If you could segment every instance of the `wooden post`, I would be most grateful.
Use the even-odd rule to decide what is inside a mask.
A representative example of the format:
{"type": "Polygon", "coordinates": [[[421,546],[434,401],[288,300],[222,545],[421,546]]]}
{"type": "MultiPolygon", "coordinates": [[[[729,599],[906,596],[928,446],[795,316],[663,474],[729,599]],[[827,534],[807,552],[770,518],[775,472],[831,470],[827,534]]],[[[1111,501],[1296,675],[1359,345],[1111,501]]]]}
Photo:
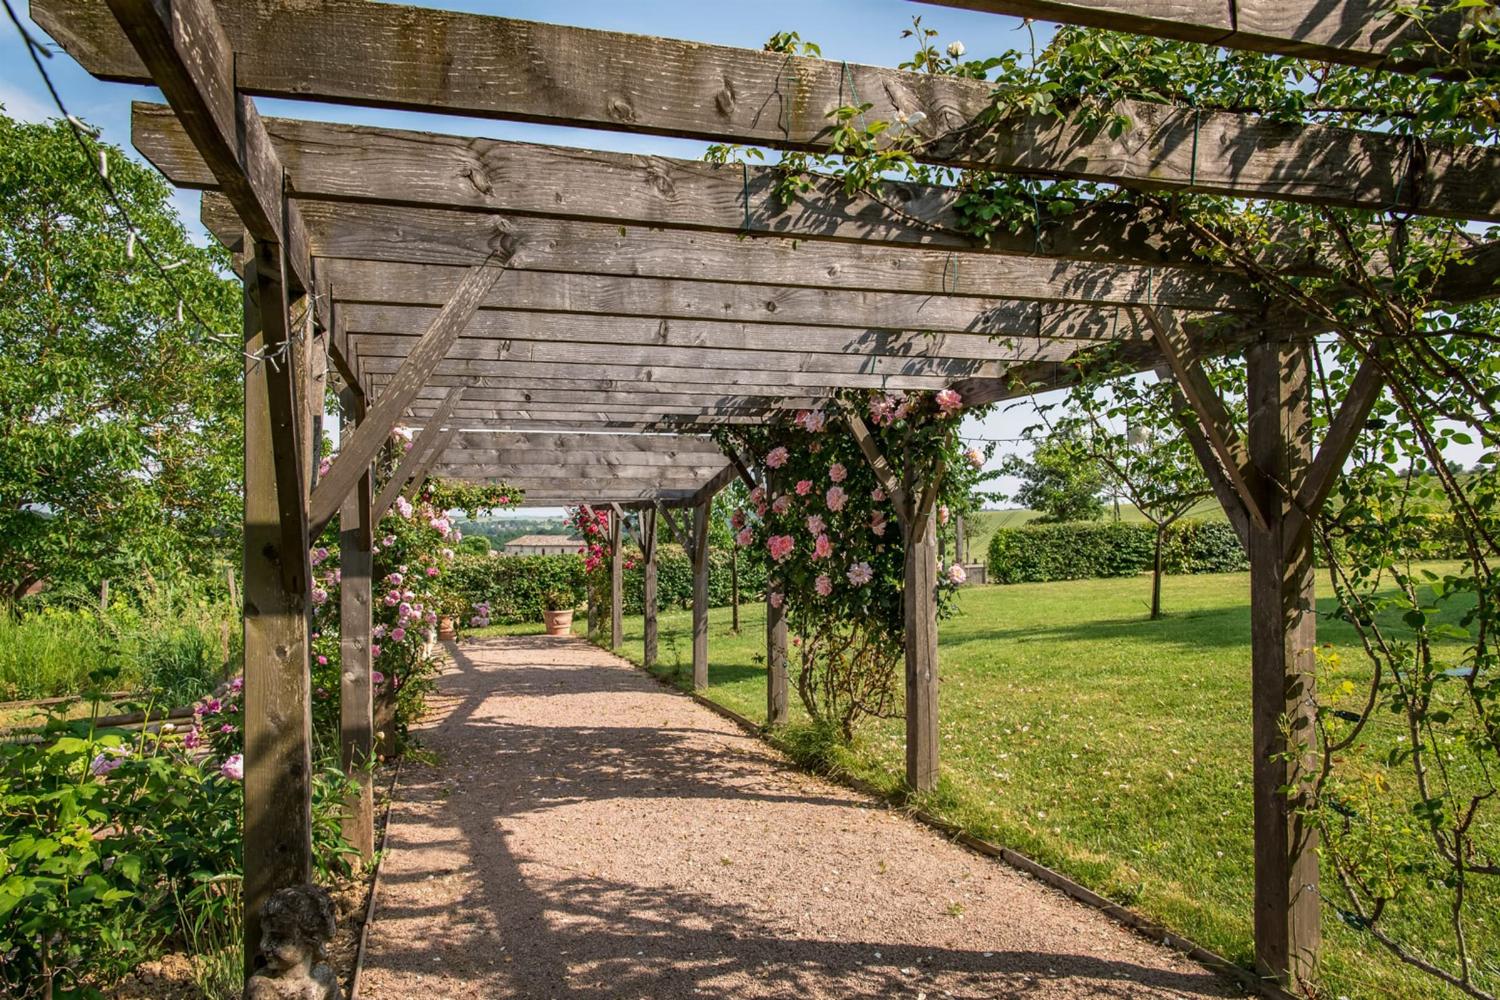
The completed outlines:
{"type": "Polygon", "coordinates": [[[110,586],[108,577],[101,580],[99,599],[100,614],[107,614],[109,609],[109,604],[110,586]]]}
{"type": "Polygon", "coordinates": [[[693,578],[692,624],[692,653],[693,689],[700,692],[708,687],[708,605],[709,601],[708,578],[708,515],[712,497],[694,505],[691,555],[693,578]]]}
{"type": "Polygon", "coordinates": [[[644,623],[643,662],[648,669],[656,663],[659,645],[657,612],[658,570],[656,555],[657,523],[657,509],[653,506],[641,510],[641,537],[644,564],[643,573],[643,619],[644,623]]]}
{"type": "Polygon", "coordinates": [[[619,511],[611,511],[609,517],[610,563],[611,615],[611,649],[617,652],[623,648],[623,519],[619,511]]]}
{"type": "Polygon", "coordinates": [[[768,580],[767,593],[767,622],[766,629],[767,651],[767,726],[784,725],[788,720],[788,632],[784,594],[776,592],[772,583],[768,580]]]}
{"type": "Polygon", "coordinates": [[[730,545],[731,604],[731,629],[737,635],[741,630],[740,616],[740,596],[737,557],[737,546],[730,545]]]}
{"type": "Polygon", "coordinates": [[[954,561],[960,565],[965,565],[968,561],[966,522],[964,516],[960,515],[955,518],[954,539],[954,561]]]}
{"type": "Polygon", "coordinates": [[[307,538],[305,469],[294,415],[297,411],[288,355],[275,356],[276,345],[289,345],[286,327],[289,315],[282,271],[273,248],[260,250],[245,265],[245,333],[243,610],[245,733],[243,887],[246,969],[252,970],[260,945],[260,911],[275,890],[312,880],[311,813],[311,737],[308,617],[311,572],[307,538]]]}
{"type": "Polygon", "coordinates": [[[1257,961],[1262,970],[1294,988],[1311,977],[1320,943],[1317,842],[1317,826],[1300,814],[1307,801],[1303,781],[1313,768],[1315,642],[1314,566],[1311,533],[1305,519],[1294,515],[1285,486],[1303,479],[1311,460],[1310,360],[1305,345],[1265,343],[1248,351],[1248,448],[1256,488],[1254,497],[1268,524],[1264,529],[1252,522],[1249,532],[1251,575],[1253,792],[1255,848],[1254,918],[1257,961]]]}
{"type": "Polygon", "coordinates": [[[938,771],[938,681],[936,599],[937,574],[936,519],[932,506],[924,512],[916,511],[902,527],[905,539],[904,587],[903,592],[906,696],[906,780],[911,789],[920,792],[930,791],[936,786],[938,771]]]}
{"type": "MultiPolygon", "coordinates": [[[[341,632],[340,736],[343,768],[359,787],[348,797],[342,822],[344,836],[368,863],[374,851],[372,775],[368,766],[374,747],[373,694],[370,642],[372,621],[373,523],[371,506],[372,476],[366,473],[345,498],[340,510],[341,632]]],[[[344,434],[365,414],[363,396],[350,388],[341,392],[344,434]]]]}

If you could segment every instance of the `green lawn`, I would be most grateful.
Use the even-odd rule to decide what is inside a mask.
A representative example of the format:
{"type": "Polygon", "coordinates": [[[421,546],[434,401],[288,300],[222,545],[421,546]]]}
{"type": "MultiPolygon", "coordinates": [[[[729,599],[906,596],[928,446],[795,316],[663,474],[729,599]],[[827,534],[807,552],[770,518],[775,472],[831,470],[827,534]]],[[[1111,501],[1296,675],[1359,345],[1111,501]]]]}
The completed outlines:
{"type": "MultiPolygon", "coordinates": [[[[1251,960],[1251,842],[1248,577],[1237,574],[1167,578],[1165,585],[1166,620],[1147,622],[1147,578],[970,588],[962,592],[961,614],[941,626],[943,785],[923,806],[988,839],[1019,850],[1245,964],[1251,960]]],[[[1325,909],[1325,980],[1331,998],[1442,996],[1428,977],[1412,974],[1325,909]]],[[[746,605],[739,635],[730,632],[728,608],[710,614],[710,698],[758,721],[764,720],[764,615],[760,605],[746,605]]],[[[893,793],[898,787],[902,764],[902,723],[895,720],[869,726],[850,755],[851,772],[893,793]]],[[[661,616],[661,674],[681,686],[689,682],[691,649],[689,614],[672,611],[661,616]]],[[[1472,932],[1471,954],[1500,955],[1500,902],[1489,907],[1491,923],[1472,932]]],[[[1347,663],[1362,664],[1349,626],[1320,619],[1321,639],[1341,647],[1347,663]]],[[[642,622],[627,617],[625,654],[639,662],[642,622]]],[[[1395,729],[1381,720],[1374,729],[1373,750],[1388,748],[1395,729]]],[[[1440,913],[1425,913],[1434,926],[1442,926],[1440,913]]]]}

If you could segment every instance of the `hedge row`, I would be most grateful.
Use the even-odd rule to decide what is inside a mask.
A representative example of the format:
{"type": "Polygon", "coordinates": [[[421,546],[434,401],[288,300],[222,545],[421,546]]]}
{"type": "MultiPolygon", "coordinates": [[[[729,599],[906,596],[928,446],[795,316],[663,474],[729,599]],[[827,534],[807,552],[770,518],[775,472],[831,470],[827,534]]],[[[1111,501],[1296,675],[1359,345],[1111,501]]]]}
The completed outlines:
{"type": "MultiPolygon", "coordinates": [[[[1114,522],[1077,522],[1056,524],[1034,524],[999,530],[990,542],[988,553],[988,579],[995,584],[1130,576],[1151,570],[1156,529],[1150,524],[1114,522]]],[[[1183,520],[1168,529],[1163,552],[1164,567],[1169,574],[1233,572],[1248,569],[1248,560],[1233,529],[1228,523],[1183,520]]]]}
{"type": "MultiPolygon", "coordinates": [[[[496,557],[460,552],[444,575],[446,591],[464,599],[470,606],[488,600],[493,624],[516,624],[541,621],[546,594],[555,590],[569,591],[580,605],[587,595],[582,556],[575,555],[519,556],[496,557]]],[[[692,579],[690,559],[680,549],[663,547],[658,552],[658,609],[691,607],[692,579]]],[[[709,597],[711,606],[726,606],[731,602],[732,580],[729,552],[711,550],[709,562],[709,597]]],[[[638,552],[627,551],[625,558],[630,567],[623,573],[625,613],[642,614],[644,573],[638,552]]],[[[738,565],[741,601],[759,600],[765,589],[765,572],[741,558],[738,565]]]]}

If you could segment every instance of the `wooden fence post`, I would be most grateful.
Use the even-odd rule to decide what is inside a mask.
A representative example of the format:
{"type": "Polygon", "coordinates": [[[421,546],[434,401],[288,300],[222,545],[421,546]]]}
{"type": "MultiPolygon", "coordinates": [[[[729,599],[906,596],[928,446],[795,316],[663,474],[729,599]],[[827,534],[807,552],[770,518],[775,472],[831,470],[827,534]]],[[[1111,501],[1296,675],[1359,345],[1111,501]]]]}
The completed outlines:
{"type": "Polygon", "coordinates": [[[708,547],[710,498],[694,506],[691,555],[693,579],[692,628],[692,653],[693,689],[700,692],[708,687],[708,605],[709,601],[708,574],[708,547]]]}
{"type": "Polygon", "coordinates": [[[244,612],[244,732],[245,736],[243,886],[246,969],[251,970],[260,947],[260,911],[275,890],[312,880],[311,813],[311,716],[308,628],[311,571],[307,539],[305,465],[299,460],[300,444],[295,420],[297,387],[292,383],[290,351],[262,353],[268,345],[283,345],[294,350],[286,331],[289,315],[282,272],[273,252],[260,251],[246,265],[245,327],[243,608],[244,612]],[[299,495],[281,496],[286,483],[299,495]],[[289,466],[278,475],[278,461],[289,466]]]}
{"type": "Polygon", "coordinates": [[[1303,780],[1313,768],[1315,643],[1314,560],[1308,521],[1294,513],[1285,486],[1302,478],[1311,458],[1310,360],[1305,345],[1266,343],[1248,351],[1248,457],[1256,473],[1256,498],[1267,521],[1266,529],[1251,523],[1248,535],[1251,570],[1253,784],[1255,859],[1254,920],[1257,962],[1264,972],[1293,987],[1310,978],[1321,941],[1317,827],[1300,812],[1307,802],[1303,780]]]}
{"type": "Polygon", "coordinates": [[[964,516],[960,515],[954,519],[954,562],[960,565],[968,564],[969,556],[967,542],[966,522],[964,516]]]}
{"type": "Polygon", "coordinates": [[[914,510],[902,530],[906,534],[903,595],[906,703],[905,710],[906,738],[906,778],[910,789],[921,792],[932,790],[937,783],[939,754],[938,737],[938,682],[936,601],[937,571],[936,520],[934,511],[929,504],[926,512],[914,510]]]}
{"type": "Polygon", "coordinates": [[[658,569],[656,557],[657,525],[657,509],[653,506],[641,510],[641,537],[644,564],[643,571],[643,663],[648,668],[655,664],[658,656],[658,630],[657,609],[658,569]]]}
{"type": "Polygon", "coordinates": [[[623,519],[619,512],[611,511],[609,515],[611,614],[611,649],[617,652],[623,648],[623,519]]]}
{"type": "MultiPolygon", "coordinates": [[[[358,784],[346,804],[342,824],[345,837],[368,862],[374,851],[372,775],[368,767],[374,747],[372,664],[370,650],[372,618],[373,522],[371,506],[372,476],[367,472],[343,500],[340,513],[341,627],[340,738],[344,771],[358,784]]],[[[341,394],[344,434],[364,415],[363,395],[347,388],[341,394]]]]}

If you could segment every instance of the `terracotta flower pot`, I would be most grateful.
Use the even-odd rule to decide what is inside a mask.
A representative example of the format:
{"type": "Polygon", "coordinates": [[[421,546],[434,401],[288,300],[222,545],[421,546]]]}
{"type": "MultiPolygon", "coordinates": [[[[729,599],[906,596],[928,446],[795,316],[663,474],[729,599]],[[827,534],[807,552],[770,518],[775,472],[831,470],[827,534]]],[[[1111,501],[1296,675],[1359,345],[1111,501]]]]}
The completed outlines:
{"type": "Polygon", "coordinates": [[[456,638],[456,631],[454,619],[450,616],[440,616],[438,623],[438,640],[452,640],[456,638]]]}
{"type": "Polygon", "coordinates": [[[560,636],[570,634],[574,611],[570,609],[557,611],[544,611],[544,618],[547,634],[551,636],[560,636]]]}

